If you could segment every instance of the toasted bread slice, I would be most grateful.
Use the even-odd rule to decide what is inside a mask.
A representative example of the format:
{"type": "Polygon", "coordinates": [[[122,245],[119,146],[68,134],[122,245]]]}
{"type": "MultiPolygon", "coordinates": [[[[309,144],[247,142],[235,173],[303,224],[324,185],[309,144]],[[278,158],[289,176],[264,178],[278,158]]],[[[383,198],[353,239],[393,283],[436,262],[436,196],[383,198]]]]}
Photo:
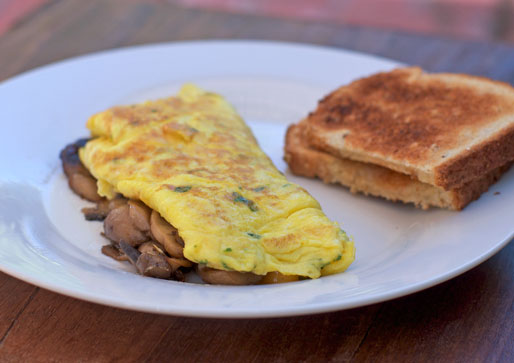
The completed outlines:
{"type": "Polygon", "coordinates": [[[514,88],[507,84],[473,76],[453,74],[428,74],[416,67],[409,67],[375,75],[358,80],[333,92],[321,100],[316,110],[307,117],[306,133],[310,144],[317,149],[338,157],[382,166],[414,177],[422,182],[452,191],[514,160],[514,88]]]}
{"type": "Polygon", "coordinates": [[[509,168],[510,164],[505,165],[467,183],[459,188],[448,190],[418,181],[407,175],[380,166],[338,157],[315,149],[309,145],[306,131],[308,126],[306,122],[302,122],[297,125],[293,125],[289,127],[286,135],[285,158],[292,172],[298,175],[310,177],[318,177],[326,183],[339,183],[350,188],[351,193],[359,192],[384,198],[393,201],[401,201],[405,203],[413,203],[418,207],[426,209],[431,206],[456,210],[460,210],[472,201],[476,199],[492,185],[509,168]]]}

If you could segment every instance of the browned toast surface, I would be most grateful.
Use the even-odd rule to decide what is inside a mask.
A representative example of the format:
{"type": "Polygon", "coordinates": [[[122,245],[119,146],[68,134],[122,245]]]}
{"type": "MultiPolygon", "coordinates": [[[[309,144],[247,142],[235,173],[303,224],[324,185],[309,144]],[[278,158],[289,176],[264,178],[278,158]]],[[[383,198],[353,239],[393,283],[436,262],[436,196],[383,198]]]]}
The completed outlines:
{"type": "Polygon", "coordinates": [[[421,208],[426,209],[431,206],[456,210],[460,210],[472,201],[476,199],[508,169],[507,165],[497,169],[458,188],[447,191],[441,188],[416,180],[405,174],[399,173],[383,167],[339,157],[315,149],[307,143],[306,122],[301,122],[300,124],[290,126],[286,134],[285,158],[292,172],[298,175],[310,177],[318,177],[327,183],[338,183],[350,188],[351,193],[359,192],[388,199],[394,201],[401,201],[405,203],[412,203],[421,208]]]}
{"type": "Polygon", "coordinates": [[[507,84],[472,76],[453,74],[428,74],[416,67],[408,67],[363,78],[336,90],[320,101],[316,110],[308,116],[306,131],[310,144],[318,149],[336,156],[378,165],[413,176],[423,182],[441,187],[446,190],[454,189],[501,166],[514,159],[514,89],[507,84]]]}

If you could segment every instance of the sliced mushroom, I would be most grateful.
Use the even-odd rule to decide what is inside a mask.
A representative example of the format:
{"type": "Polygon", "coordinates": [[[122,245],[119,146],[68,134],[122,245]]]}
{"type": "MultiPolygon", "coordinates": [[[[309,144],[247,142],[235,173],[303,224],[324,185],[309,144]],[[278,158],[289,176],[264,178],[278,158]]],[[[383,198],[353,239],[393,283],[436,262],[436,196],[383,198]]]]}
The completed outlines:
{"type": "Polygon", "coordinates": [[[211,284],[230,285],[251,285],[256,284],[262,280],[263,276],[254,274],[249,272],[226,271],[209,268],[204,265],[199,264],[197,267],[197,272],[200,276],[204,282],[211,284]]]}
{"type": "Polygon", "coordinates": [[[139,252],[143,253],[158,254],[165,255],[164,249],[162,245],[161,245],[157,242],[153,241],[149,241],[142,244],[138,247],[139,252]]]}
{"type": "MultiPolygon", "coordinates": [[[[108,212],[100,208],[98,208],[98,205],[94,207],[90,207],[82,208],[82,210],[81,210],[84,215],[85,219],[89,221],[103,221],[106,217],[108,213],[108,212]]],[[[101,203],[104,201],[100,202],[101,203]]]]}
{"type": "Polygon", "coordinates": [[[86,220],[92,221],[96,220],[97,221],[103,221],[107,216],[110,211],[109,206],[109,201],[105,199],[103,199],[97,203],[95,207],[88,207],[84,208],[81,210],[84,215],[86,220]]]}
{"type": "Polygon", "coordinates": [[[180,281],[183,282],[185,281],[185,276],[183,271],[179,269],[175,271],[174,271],[172,275],[172,279],[176,281],[180,281]]]}
{"type": "Polygon", "coordinates": [[[136,267],[141,275],[165,279],[169,279],[173,271],[171,267],[166,260],[165,256],[160,254],[142,253],[139,257],[136,263],[136,267]]]}
{"type": "Polygon", "coordinates": [[[104,222],[104,228],[105,236],[112,241],[120,243],[122,240],[132,246],[137,246],[148,240],[148,238],[145,233],[137,229],[129,215],[129,208],[126,204],[110,211],[104,222]]]}
{"type": "Polygon", "coordinates": [[[166,257],[166,259],[167,261],[174,271],[175,271],[182,267],[183,268],[189,268],[193,266],[192,262],[188,260],[171,257],[166,257]]]}
{"type": "Polygon", "coordinates": [[[88,140],[86,139],[81,139],[76,142],[67,146],[61,151],[60,156],[62,163],[63,169],[68,179],[68,182],[71,189],[80,196],[88,200],[96,202],[100,201],[102,199],[97,192],[96,180],[82,164],[78,155],[79,148],[85,145],[88,140]]]}
{"type": "Polygon", "coordinates": [[[103,199],[97,203],[96,207],[88,208],[83,208],[82,211],[87,221],[88,220],[93,220],[102,221],[106,218],[110,211],[114,209],[127,203],[127,199],[122,197],[118,197],[111,200],[103,199]]]}
{"type": "Polygon", "coordinates": [[[119,243],[121,250],[127,255],[129,259],[135,266],[140,274],[146,276],[166,279],[170,278],[173,272],[171,267],[166,260],[165,256],[159,253],[149,253],[147,252],[141,253],[133,247],[123,241],[119,243]]]}
{"type": "Polygon", "coordinates": [[[177,230],[173,227],[160,216],[159,213],[153,210],[151,216],[151,232],[154,238],[163,245],[166,251],[173,257],[182,258],[183,256],[183,245],[180,244],[181,239],[177,238],[178,236],[177,230]]]}
{"type": "Polygon", "coordinates": [[[98,202],[102,200],[102,197],[99,196],[97,192],[97,187],[96,180],[92,176],[86,175],[79,173],[74,173],[69,176],[68,180],[70,188],[77,194],[85,199],[90,200],[88,201],[98,202]]]}
{"type": "Polygon", "coordinates": [[[262,284],[273,284],[291,282],[300,280],[298,279],[300,278],[296,275],[286,275],[279,273],[281,272],[273,271],[275,272],[270,272],[266,274],[262,280],[259,282],[262,284]]]}
{"type": "Polygon", "coordinates": [[[114,259],[118,261],[127,261],[129,260],[127,256],[121,251],[119,249],[112,245],[106,245],[102,247],[101,252],[105,255],[114,259]]]}
{"type": "Polygon", "coordinates": [[[82,164],[78,155],[78,150],[86,144],[89,139],[79,139],[74,143],[67,145],[60,153],[60,158],[62,162],[63,169],[65,173],[68,178],[73,174],[77,173],[84,174],[89,174],[86,168],[82,164]]]}
{"type": "Polygon", "coordinates": [[[150,231],[150,221],[152,210],[143,203],[139,201],[133,200],[129,200],[128,203],[129,209],[129,213],[130,217],[137,228],[142,231],[150,231]]]}
{"type": "Polygon", "coordinates": [[[121,194],[118,194],[116,197],[108,201],[108,210],[110,211],[126,204],[128,200],[129,199],[124,198],[121,194]]]}
{"type": "Polygon", "coordinates": [[[138,247],[138,251],[144,254],[144,253],[156,255],[160,255],[164,256],[166,260],[171,267],[172,271],[174,272],[181,268],[191,268],[194,264],[189,260],[170,257],[166,256],[163,246],[158,243],[159,242],[151,241],[150,242],[146,242],[142,244],[138,247]]]}
{"type": "Polygon", "coordinates": [[[139,251],[127,243],[123,241],[122,240],[119,244],[120,248],[121,251],[127,256],[129,261],[133,264],[135,265],[136,264],[138,259],[141,254],[139,251]]]}

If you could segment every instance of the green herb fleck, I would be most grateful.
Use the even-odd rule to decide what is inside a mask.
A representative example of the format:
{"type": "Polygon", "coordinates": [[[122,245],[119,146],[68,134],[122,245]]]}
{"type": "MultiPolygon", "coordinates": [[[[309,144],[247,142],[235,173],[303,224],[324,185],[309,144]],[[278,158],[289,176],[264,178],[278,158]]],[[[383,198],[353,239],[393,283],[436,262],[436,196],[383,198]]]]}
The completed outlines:
{"type": "Polygon", "coordinates": [[[247,203],[248,201],[247,199],[242,196],[238,193],[237,192],[233,192],[232,197],[233,195],[234,201],[235,202],[240,202],[247,203]]]}
{"type": "Polygon", "coordinates": [[[154,108],[155,109],[151,109],[151,112],[157,112],[158,110],[154,108]]]}
{"type": "Polygon", "coordinates": [[[232,250],[229,246],[229,248],[227,248],[223,251],[226,252],[232,252],[232,250]]]}
{"type": "Polygon", "coordinates": [[[224,268],[227,270],[232,270],[232,268],[231,268],[224,262],[222,262],[223,269],[224,268]]]}
{"type": "Polygon", "coordinates": [[[208,264],[208,260],[202,260],[198,261],[198,264],[207,265],[208,264]]]}
{"type": "Polygon", "coordinates": [[[251,232],[246,232],[247,235],[256,239],[260,239],[261,237],[261,235],[251,232]]]}
{"type": "Polygon", "coordinates": [[[182,193],[187,192],[193,187],[189,186],[178,186],[180,187],[175,187],[174,190],[175,192],[182,193]]]}
{"type": "Polygon", "coordinates": [[[341,260],[342,256],[340,253],[336,258],[335,260],[334,258],[334,262],[341,260]]]}
{"type": "Polygon", "coordinates": [[[320,269],[322,269],[331,263],[329,262],[325,263],[324,263],[320,265],[320,269]]]}
{"type": "Polygon", "coordinates": [[[261,187],[254,188],[253,191],[255,192],[259,192],[264,190],[265,189],[267,188],[264,186],[259,186],[261,187]]]}
{"type": "Polygon", "coordinates": [[[283,188],[293,185],[289,183],[286,184],[282,185],[282,189],[283,188]]]}
{"type": "Polygon", "coordinates": [[[233,201],[237,203],[242,203],[247,205],[249,209],[253,212],[257,211],[258,209],[257,205],[251,200],[249,200],[243,197],[243,196],[236,192],[234,192],[232,193],[233,201]]]}

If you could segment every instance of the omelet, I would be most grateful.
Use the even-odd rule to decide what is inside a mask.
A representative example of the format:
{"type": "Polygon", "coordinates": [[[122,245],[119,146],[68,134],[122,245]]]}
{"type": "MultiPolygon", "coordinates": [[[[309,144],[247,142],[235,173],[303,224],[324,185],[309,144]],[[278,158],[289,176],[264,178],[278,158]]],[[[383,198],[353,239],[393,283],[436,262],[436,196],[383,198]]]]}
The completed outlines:
{"type": "Polygon", "coordinates": [[[177,96],[129,106],[114,107],[91,117],[87,123],[92,138],[79,151],[80,160],[96,179],[99,195],[111,199],[120,194],[127,198],[139,200],[158,213],[177,230],[184,243],[183,255],[190,261],[219,270],[246,272],[262,275],[272,272],[314,278],[343,271],[353,262],[355,254],[354,243],[340,227],[325,216],[316,200],[301,187],[288,181],[260,148],[250,129],[229,103],[219,95],[205,91],[191,84],[182,87],[177,96]]]}

